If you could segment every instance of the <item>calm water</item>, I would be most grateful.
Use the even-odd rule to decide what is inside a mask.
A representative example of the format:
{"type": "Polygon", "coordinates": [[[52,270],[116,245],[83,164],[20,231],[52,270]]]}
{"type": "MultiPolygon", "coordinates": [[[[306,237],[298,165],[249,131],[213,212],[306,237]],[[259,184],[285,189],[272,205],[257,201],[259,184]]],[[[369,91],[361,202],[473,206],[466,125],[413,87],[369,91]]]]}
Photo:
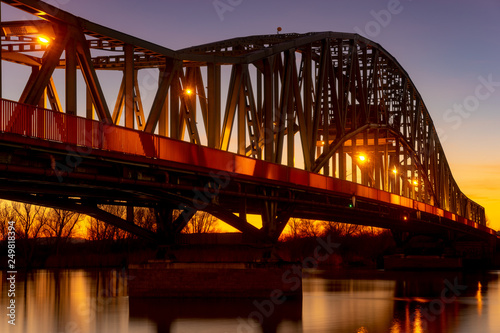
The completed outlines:
{"type": "Polygon", "coordinates": [[[8,289],[5,272],[1,274],[0,323],[0,332],[52,332],[56,333],[125,332],[149,333],[154,332],[234,332],[238,333],[265,332],[462,332],[500,332],[500,272],[496,271],[471,274],[458,272],[438,273],[397,273],[374,271],[353,271],[330,273],[312,272],[304,281],[304,300],[277,305],[265,300],[222,300],[130,299],[127,295],[127,283],[130,278],[121,270],[93,271],[76,270],[66,271],[54,271],[40,270],[25,274],[17,273],[16,292],[16,327],[7,323],[8,289]]]}

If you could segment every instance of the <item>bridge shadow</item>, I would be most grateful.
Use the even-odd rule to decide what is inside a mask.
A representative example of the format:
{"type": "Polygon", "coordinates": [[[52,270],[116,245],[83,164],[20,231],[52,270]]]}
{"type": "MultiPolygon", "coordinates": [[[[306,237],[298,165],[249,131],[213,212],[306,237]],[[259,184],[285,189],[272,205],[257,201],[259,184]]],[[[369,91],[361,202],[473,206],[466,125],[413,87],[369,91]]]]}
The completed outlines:
{"type": "Polygon", "coordinates": [[[280,325],[302,326],[302,300],[288,300],[281,304],[274,304],[268,299],[245,299],[237,298],[209,299],[199,298],[187,299],[165,298],[129,298],[129,313],[130,321],[149,320],[155,324],[158,332],[170,332],[179,330],[190,331],[223,332],[227,331],[236,332],[277,332],[280,325]]]}

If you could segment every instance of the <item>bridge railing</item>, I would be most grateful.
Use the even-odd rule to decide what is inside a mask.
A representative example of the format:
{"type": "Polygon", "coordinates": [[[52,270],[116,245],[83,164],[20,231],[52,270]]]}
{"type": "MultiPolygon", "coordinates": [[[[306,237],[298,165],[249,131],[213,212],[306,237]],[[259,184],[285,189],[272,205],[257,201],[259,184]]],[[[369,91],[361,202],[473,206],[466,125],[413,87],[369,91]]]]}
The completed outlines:
{"type": "Polygon", "coordinates": [[[265,179],[270,182],[285,183],[292,183],[297,186],[341,193],[350,196],[354,194],[358,197],[400,206],[409,209],[428,213],[479,229],[494,235],[495,231],[474,221],[431,205],[398,195],[348,181],[243,156],[220,150],[204,147],[186,142],[114,125],[110,125],[97,121],[2,99],[0,114],[0,132],[15,134],[27,137],[82,147],[83,150],[96,149],[170,161],[184,165],[200,166],[213,170],[218,170],[250,177],[265,179]]]}

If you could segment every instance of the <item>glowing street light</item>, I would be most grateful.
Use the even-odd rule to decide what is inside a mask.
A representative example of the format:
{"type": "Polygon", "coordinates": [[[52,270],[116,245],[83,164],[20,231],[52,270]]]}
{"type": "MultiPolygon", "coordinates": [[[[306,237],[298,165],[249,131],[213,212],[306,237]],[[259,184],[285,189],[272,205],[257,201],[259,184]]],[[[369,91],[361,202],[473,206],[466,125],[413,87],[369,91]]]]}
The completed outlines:
{"type": "Polygon", "coordinates": [[[50,43],[50,39],[46,37],[42,36],[39,36],[38,39],[39,42],[43,44],[48,44],[50,43]]]}
{"type": "Polygon", "coordinates": [[[186,89],[185,92],[187,95],[190,95],[194,92],[190,89],[186,89]]]}
{"type": "Polygon", "coordinates": [[[361,162],[365,162],[367,160],[366,156],[362,155],[359,155],[358,158],[361,162]]]}
{"type": "Polygon", "coordinates": [[[397,175],[398,171],[396,167],[394,167],[392,171],[394,175],[394,191],[396,194],[397,179],[397,175]]]}

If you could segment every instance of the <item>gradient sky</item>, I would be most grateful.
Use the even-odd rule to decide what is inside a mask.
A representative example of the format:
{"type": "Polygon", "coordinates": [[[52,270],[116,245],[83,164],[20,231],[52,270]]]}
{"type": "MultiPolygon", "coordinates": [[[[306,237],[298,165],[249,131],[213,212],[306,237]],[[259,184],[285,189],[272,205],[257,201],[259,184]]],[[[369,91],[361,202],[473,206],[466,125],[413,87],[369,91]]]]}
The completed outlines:
{"type": "MultiPolygon", "coordinates": [[[[485,207],[492,227],[500,230],[500,128],[500,64],[500,3],[496,0],[439,0],[435,1],[413,0],[336,0],[330,1],[310,0],[306,1],[288,0],[164,0],[56,0],[47,2],[78,16],[175,50],[234,37],[275,33],[278,26],[282,27],[282,33],[324,31],[358,32],[380,44],[396,58],[408,73],[422,96],[436,127],[441,134],[441,141],[456,181],[465,194],[485,207]]],[[[2,4],[2,20],[30,19],[25,14],[2,4]]],[[[4,97],[11,98],[6,84],[4,71],[4,97]]]]}

